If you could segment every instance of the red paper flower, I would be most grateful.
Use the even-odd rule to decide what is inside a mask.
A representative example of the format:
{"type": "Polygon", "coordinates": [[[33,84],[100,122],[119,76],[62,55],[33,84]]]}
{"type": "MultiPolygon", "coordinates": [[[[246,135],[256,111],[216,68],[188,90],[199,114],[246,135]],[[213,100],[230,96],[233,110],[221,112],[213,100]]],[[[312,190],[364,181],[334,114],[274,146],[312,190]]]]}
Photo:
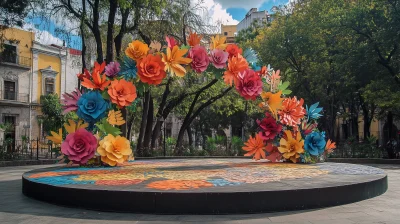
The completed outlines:
{"type": "Polygon", "coordinates": [[[233,44],[229,44],[226,48],[226,52],[230,53],[229,54],[229,58],[233,57],[235,56],[236,58],[239,54],[242,55],[242,49],[237,46],[238,45],[233,44]]]}
{"type": "Polygon", "coordinates": [[[266,113],[266,117],[261,120],[262,121],[257,120],[257,123],[261,129],[261,136],[264,141],[273,140],[276,136],[276,135],[280,133],[282,129],[282,126],[276,122],[276,120],[268,113],[266,113]]]}
{"type": "Polygon", "coordinates": [[[239,77],[238,82],[236,86],[236,89],[239,93],[242,96],[247,100],[252,99],[250,100],[255,100],[257,96],[261,95],[262,89],[262,82],[261,77],[256,74],[253,70],[249,69],[248,69],[243,72],[239,74],[239,77]]]}
{"type": "Polygon", "coordinates": [[[191,66],[194,71],[198,73],[204,72],[207,68],[209,64],[209,58],[207,54],[207,52],[205,48],[199,45],[195,46],[196,47],[191,48],[188,54],[188,57],[192,59],[191,66]]]}

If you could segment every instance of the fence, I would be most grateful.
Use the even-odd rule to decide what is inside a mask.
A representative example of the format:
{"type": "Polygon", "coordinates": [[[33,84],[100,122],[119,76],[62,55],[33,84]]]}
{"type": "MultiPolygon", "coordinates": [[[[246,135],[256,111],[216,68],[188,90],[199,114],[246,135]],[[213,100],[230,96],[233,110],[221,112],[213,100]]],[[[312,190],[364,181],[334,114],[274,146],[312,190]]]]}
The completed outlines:
{"type": "Polygon", "coordinates": [[[33,160],[50,159],[54,159],[58,156],[53,151],[53,145],[46,142],[41,142],[37,139],[38,140],[16,140],[8,139],[0,142],[0,161],[11,160],[33,160]]]}

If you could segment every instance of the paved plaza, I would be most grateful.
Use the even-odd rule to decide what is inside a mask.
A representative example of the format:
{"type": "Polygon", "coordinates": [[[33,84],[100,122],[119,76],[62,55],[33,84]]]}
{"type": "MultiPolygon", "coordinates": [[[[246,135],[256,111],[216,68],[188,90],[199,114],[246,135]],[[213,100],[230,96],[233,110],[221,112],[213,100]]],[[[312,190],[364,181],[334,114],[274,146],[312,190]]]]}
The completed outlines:
{"type": "Polygon", "coordinates": [[[399,212],[400,204],[400,165],[373,165],[384,170],[388,173],[389,189],[384,195],[371,199],[351,204],[327,208],[310,210],[260,214],[216,215],[155,215],[139,214],[99,212],[81,209],[69,208],[53,205],[28,198],[22,194],[21,185],[21,175],[25,172],[35,169],[48,167],[52,166],[38,166],[4,167],[0,168],[0,223],[39,223],[37,224],[55,223],[59,224],[66,223],[70,224],[75,223],[134,223],[138,224],[147,223],[239,223],[247,224],[264,223],[336,223],[340,224],[355,223],[379,223],[396,224],[400,223],[400,216],[399,212]]]}

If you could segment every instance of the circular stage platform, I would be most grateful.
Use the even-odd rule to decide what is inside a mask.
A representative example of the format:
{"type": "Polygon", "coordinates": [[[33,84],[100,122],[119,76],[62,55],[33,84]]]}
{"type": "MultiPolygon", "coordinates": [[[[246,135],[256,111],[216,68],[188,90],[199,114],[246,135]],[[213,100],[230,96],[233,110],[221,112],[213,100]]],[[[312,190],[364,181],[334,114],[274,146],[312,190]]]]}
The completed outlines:
{"type": "Polygon", "coordinates": [[[163,159],[161,160],[140,160],[127,163],[123,166],[118,167],[80,168],[57,167],[53,168],[34,170],[23,175],[23,193],[29,197],[60,205],[106,211],[148,213],[201,214],[253,213],[314,208],[338,205],[359,201],[383,194],[387,189],[387,176],[383,170],[368,166],[338,163],[300,164],[256,162],[249,159],[163,159]]]}

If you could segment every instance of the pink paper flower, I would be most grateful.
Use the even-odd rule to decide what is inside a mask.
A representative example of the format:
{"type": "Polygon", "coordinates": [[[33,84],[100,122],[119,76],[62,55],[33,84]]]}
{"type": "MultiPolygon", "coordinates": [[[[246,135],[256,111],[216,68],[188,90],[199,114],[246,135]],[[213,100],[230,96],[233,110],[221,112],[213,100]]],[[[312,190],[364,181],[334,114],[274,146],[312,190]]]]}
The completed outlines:
{"type": "Polygon", "coordinates": [[[206,49],[202,46],[198,45],[190,49],[189,54],[188,52],[188,57],[192,59],[191,66],[194,71],[198,73],[204,72],[207,68],[209,64],[209,57],[208,57],[206,49]]]}
{"type": "Polygon", "coordinates": [[[178,45],[177,44],[177,41],[172,37],[166,36],[166,40],[169,48],[172,50],[174,46],[178,45]]]}
{"type": "Polygon", "coordinates": [[[247,100],[252,99],[250,100],[255,100],[257,96],[261,95],[262,89],[262,81],[260,76],[256,74],[257,73],[250,69],[248,69],[239,74],[238,83],[237,82],[236,89],[240,95],[244,97],[247,100]]]}
{"type": "Polygon", "coordinates": [[[117,76],[117,75],[120,70],[120,64],[117,62],[110,62],[105,68],[105,73],[107,77],[112,78],[116,76],[117,76]]]}
{"type": "Polygon", "coordinates": [[[61,150],[64,155],[68,156],[68,159],[73,162],[79,164],[86,164],[88,160],[92,158],[95,154],[97,146],[97,140],[95,136],[90,132],[83,128],[81,128],[73,133],[68,134],[65,140],[61,145],[61,150]]]}
{"type": "Polygon", "coordinates": [[[64,109],[63,114],[66,114],[71,111],[75,111],[78,109],[77,102],[81,96],[82,94],[81,92],[77,87],[76,90],[70,93],[66,93],[62,94],[62,95],[64,99],[62,99],[63,109],[64,109]]]}
{"type": "Polygon", "coordinates": [[[257,124],[258,124],[261,130],[261,136],[264,141],[273,140],[276,136],[276,135],[280,133],[282,129],[282,126],[276,122],[276,120],[268,113],[266,113],[266,117],[261,120],[257,120],[257,124]]]}
{"type": "Polygon", "coordinates": [[[222,51],[224,50],[218,49],[213,49],[210,54],[209,59],[213,65],[217,68],[221,69],[226,67],[226,63],[228,59],[229,53],[222,51]]]}

